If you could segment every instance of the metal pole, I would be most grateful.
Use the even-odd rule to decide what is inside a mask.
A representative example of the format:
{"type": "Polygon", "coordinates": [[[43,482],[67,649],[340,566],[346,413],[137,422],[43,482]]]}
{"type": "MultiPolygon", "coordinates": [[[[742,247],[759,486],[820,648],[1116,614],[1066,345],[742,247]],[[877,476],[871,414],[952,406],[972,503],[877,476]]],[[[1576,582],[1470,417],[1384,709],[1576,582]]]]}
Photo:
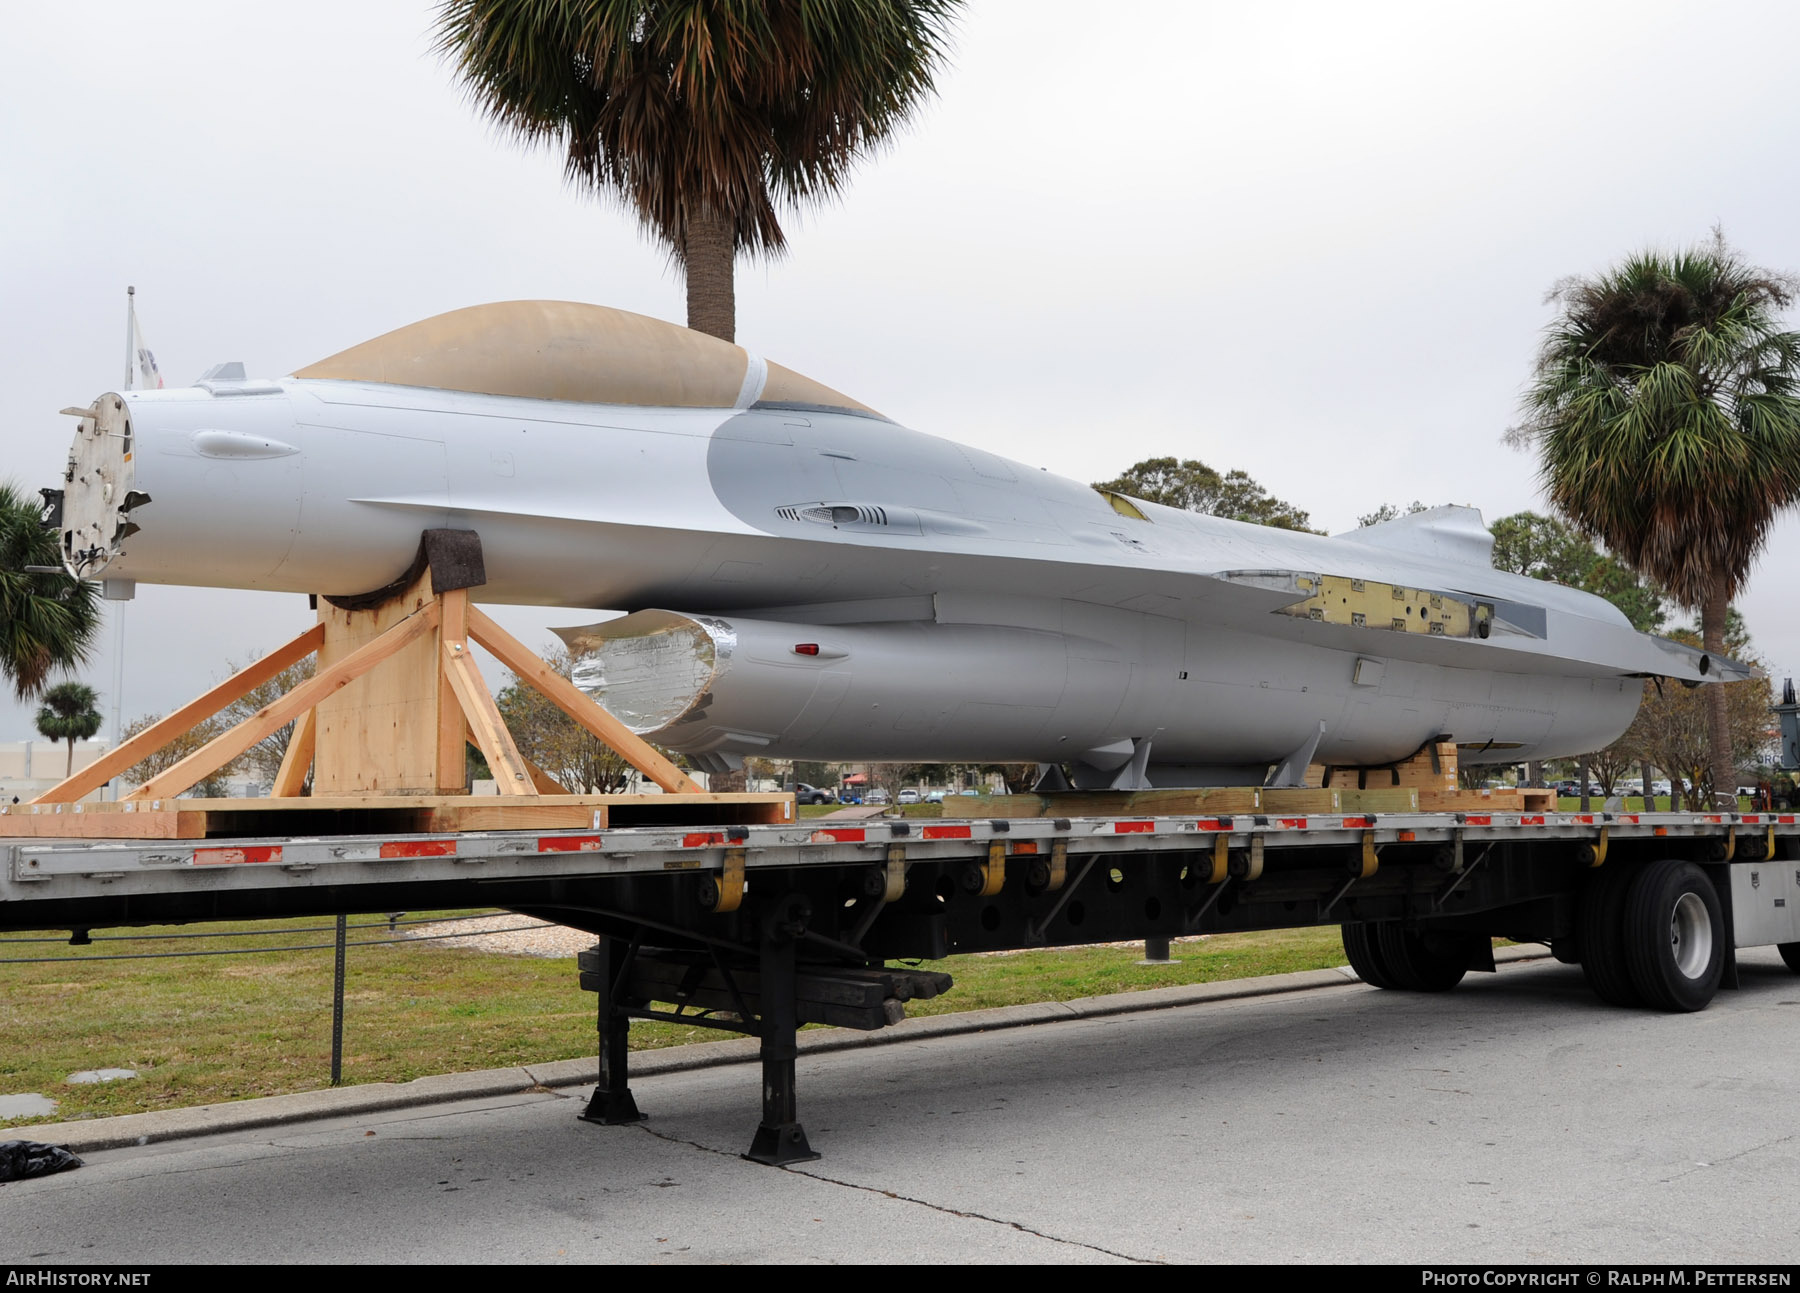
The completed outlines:
{"type": "Polygon", "coordinates": [[[111,608],[115,619],[113,717],[114,741],[115,747],[123,742],[122,700],[124,669],[125,611],[126,601],[120,600],[112,603],[111,608]]]}
{"type": "Polygon", "coordinates": [[[344,913],[336,917],[331,1074],[331,1085],[335,1086],[341,1084],[342,1070],[343,1014],[345,979],[347,917],[344,913]]]}
{"type": "Polygon", "coordinates": [[[1143,964],[1170,963],[1170,939],[1165,936],[1150,936],[1145,939],[1143,964]]]}
{"type": "Polygon", "coordinates": [[[134,308],[135,286],[128,286],[128,313],[125,344],[126,355],[124,385],[122,389],[128,391],[133,388],[133,367],[135,343],[135,319],[134,308]]]}

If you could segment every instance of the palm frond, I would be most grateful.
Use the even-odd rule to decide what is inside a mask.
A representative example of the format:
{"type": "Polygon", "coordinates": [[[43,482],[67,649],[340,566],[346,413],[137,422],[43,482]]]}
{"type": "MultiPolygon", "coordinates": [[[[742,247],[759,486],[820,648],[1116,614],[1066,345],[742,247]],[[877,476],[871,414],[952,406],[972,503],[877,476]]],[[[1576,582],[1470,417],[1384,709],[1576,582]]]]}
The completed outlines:
{"type": "Polygon", "coordinates": [[[42,692],[55,672],[75,669],[88,660],[100,627],[99,589],[93,584],[81,583],[64,574],[27,573],[28,566],[58,566],[56,534],[41,528],[37,503],[14,484],[0,480],[0,676],[11,683],[16,698],[26,701],[42,692]]]}
{"type": "Polygon", "coordinates": [[[570,181],[621,201],[679,259],[690,221],[717,214],[730,217],[738,251],[775,256],[786,246],[778,208],[822,201],[841,190],[856,162],[891,136],[931,93],[933,75],[946,56],[950,28],[963,0],[447,0],[438,11],[434,48],[456,68],[474,105],[503,129],[529,143],[549,143],[563,151],[570,181]]]}

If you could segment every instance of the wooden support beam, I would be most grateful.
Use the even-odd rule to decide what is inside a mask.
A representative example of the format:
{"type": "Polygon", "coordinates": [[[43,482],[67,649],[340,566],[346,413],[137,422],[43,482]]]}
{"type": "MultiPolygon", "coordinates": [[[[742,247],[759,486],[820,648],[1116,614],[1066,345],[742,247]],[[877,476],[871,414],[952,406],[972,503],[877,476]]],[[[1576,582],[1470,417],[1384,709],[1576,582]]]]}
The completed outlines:
{"type": "Polygon", "coordinates": [[[473,740],[486,759],[500,795],[531,795],[537,793],[530,773],[499,713],[475,663],[466,641],[454,641],[446,636],[441,645],[442,667],[463,713],[473,740]]]}
{"type": "Polygon", "coordinates": [[[317,728],[317,709],[309,709],[298,718],[270,793],[273,798],[292,798],[301,796],[304,790],[307,774],[313,762],[317,728]]]}
{"type": "Polygon", "coordinates": [[[315,625],[289,642],[257,660],[235,674],[31,801],[35,803],[63,803],[76,801],[138,763],[207,718],[318,649],[324,638],[323,626],[315,625]]]}
{"type": "Polygon", "coordinates": [[[567,788],[553,778],[534,762],[527,758],[524,761],[538,794],[553,796],[565,796],[571,793],[567,788]]]}
{"type": "Polygon", "coordinates": [[[175,797],[245,752],[260,741],[437,626],[441,613],[435,600],[390,629],[212,741],[126,797],[135,801],[175,797]]]}
{"type": "MultiPolygon", "coordinates": [[[[443,666],[441,654],[436,666],[440,674],[437,689],[436,784],[440,792],[465,788],[468,780],[466,747],[469,741],[469,727],[462,708],[443,666]]],[[[440,641],[465,641],[467,636],[467,618],[468,596],[466,589],[457,589],[438,595],[443,607],[443,618],[440,628],[440,641]]]]}
{"type": "Polygon", "coordinates": [[[528,649],[475,606],[468,607],[470,635],[524,681],[622,756],[628,762],[667,793],[702,793],[698,784],[652,747],[528,649]]]}

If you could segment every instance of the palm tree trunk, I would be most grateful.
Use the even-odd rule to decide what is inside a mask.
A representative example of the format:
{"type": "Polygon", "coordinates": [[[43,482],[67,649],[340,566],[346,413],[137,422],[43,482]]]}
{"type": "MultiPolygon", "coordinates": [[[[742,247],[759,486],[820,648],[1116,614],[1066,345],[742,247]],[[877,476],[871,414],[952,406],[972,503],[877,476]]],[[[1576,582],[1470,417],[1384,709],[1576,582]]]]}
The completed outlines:
{"type": "Polygon", "coordinates": [[[683,251],[687,298],[687,327],[729,341],[735,340],[734,260],[735,256],[734,221],[726,216],[703,212],[689,217],[683,251]]]}
{"type": "MultiPolygon", "coordinates": [[[[1726,694],[1723,685],[1714,684],[1706,687],[1709,763],[1715,803],[1724,803],[1717,796],[1729,796],[1731,805],[1735,808],[1736,770],[1731,747],[1726,694]]],[[[1708,654],[1718,660],[1725,657],[1724,634],[1729,604],[1725,579],[1716,579],[1701,609],[1702,642],[1708,654]]]]}
{"type": "Polygon", "coordinates": [[[72,764],[75,741],[73,737],[66,740],[67,752],[65,771],[65,780],[72,775],[72,764]]]}

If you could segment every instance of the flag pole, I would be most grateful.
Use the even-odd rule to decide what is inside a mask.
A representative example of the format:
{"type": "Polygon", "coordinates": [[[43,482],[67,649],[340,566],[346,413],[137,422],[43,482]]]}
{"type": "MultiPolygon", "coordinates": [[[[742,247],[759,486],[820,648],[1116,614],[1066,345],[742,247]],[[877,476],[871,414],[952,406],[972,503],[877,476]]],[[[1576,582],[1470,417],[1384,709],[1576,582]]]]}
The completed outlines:
{"type": "MultiPolygon", "coordinates": [[[[124,600],[113,603],[115,622],[113,712],[114,748],[123,743],[122,697],[124,676],[124,600]]],[[[126,338],[125,391],[132,390],[136,339],[135,306],[135,285],[127,285],[128,310],[126,338]]]]}
{"type": "Polygon", "coordinates": [[[124,390],[132,390],[132,383],[135,338],[135,287],[128,284],[128,313],[126,335],[126,354],[124,390]]]}

